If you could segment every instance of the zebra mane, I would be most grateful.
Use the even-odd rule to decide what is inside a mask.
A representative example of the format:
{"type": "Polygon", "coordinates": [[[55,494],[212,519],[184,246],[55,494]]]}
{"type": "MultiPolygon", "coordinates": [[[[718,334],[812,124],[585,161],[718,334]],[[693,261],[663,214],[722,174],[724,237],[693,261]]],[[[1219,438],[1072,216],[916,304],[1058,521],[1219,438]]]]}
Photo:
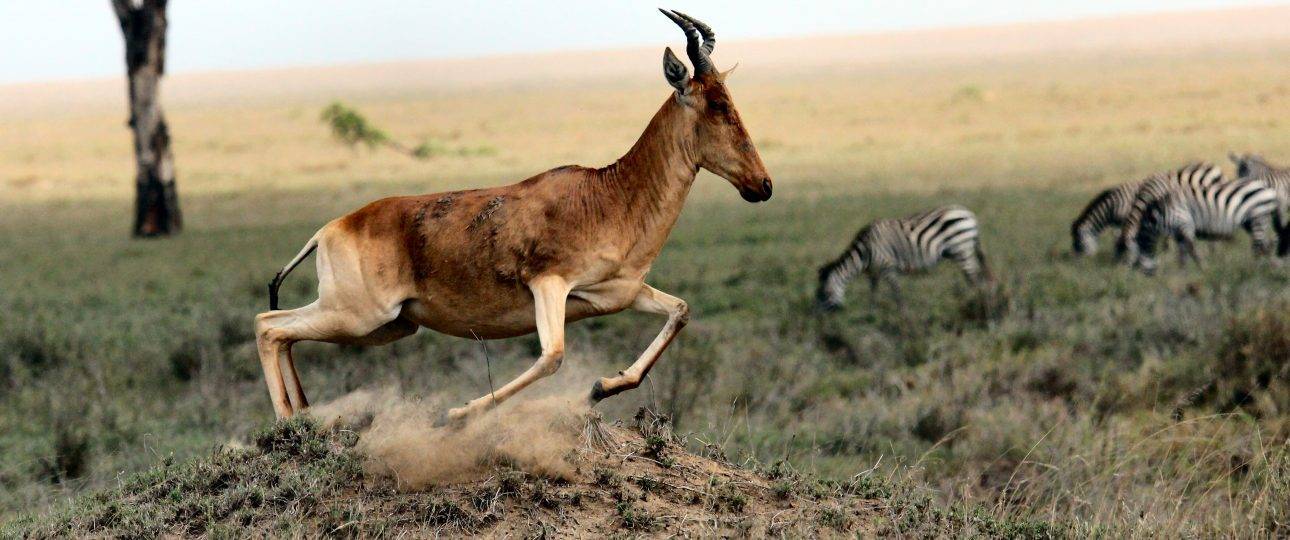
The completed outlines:
{"type": "Polygon", "coordinates": [[[839,271],[849,271],[852,275],[863,269],[861,267],[850,269],[846,268],[846,263],[854,258],[859,257],[863,261],[865,252],[868,248],[865,238],[872,229],[872,223],[861,228],[848,246],[838,257],[822,266],[819,270],[820,279],[823,279],[832,274],[839,271]]]}
{"type": "Polygon", "coordinates": [[[1099,213],[1107,212],[1106,206],[1114,203],[1113,197],[1122,188],[1118,186],[1103,190],[1090,201],[1072,224],[1071,229],[1072,234],[1078,234],[1083,226],[1091,226],[1094,235],[1107,225],[1106,218],[1096,219],[1099,213]]]}

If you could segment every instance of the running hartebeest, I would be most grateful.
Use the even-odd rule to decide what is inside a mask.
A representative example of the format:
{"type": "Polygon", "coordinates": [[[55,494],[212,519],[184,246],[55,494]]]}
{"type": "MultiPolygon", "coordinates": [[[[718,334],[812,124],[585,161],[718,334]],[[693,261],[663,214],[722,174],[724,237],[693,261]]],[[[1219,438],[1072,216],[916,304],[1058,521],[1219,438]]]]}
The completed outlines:
{"type": "Polygon", "coordinates": [[[694,77],[668,47],[663,56],[664,77],[675,89],[628,152],[615,163],[599,169],[566,165],[504,187],[381,199],[323,226],[269,284],[271,311],[256,316],[255,327],[259,355],[276,415],[285,418],[308,407],[291,354],[291,344],[302,340],[381,345],[415,333],[421,325],[457,337],[493,339],[538,333],[542,352],[535,364],[514,380],[491,393],[447,412],[448,420],[460,420],[508,398],[535,381],[556,371],[563,360],[565,322],[632,309],[669,316],[658,336],[628,369],[594,383],[590,396],[592,403],[637,386],[688,319],[688,304],[643,282],[673,227],[700,167],[729,180],[749,203],[769,200],[773,185],[719,73],[710,60],[716,37],[707,25],[679,12],[660,10],[684,30],[694,77]],[[277,310],[277,289],[286,274],[317,249],[318,300],[299,309],[277,310]]]}

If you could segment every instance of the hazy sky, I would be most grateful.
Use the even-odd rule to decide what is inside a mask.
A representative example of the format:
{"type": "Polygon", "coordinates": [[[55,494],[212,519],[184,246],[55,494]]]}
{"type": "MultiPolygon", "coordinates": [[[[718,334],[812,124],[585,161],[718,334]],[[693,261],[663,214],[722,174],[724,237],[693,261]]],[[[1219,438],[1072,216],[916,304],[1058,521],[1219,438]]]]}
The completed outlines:
{"type": "MultiPolygon", "coordinates": [[[[481,55],[516,52],[674,44],[682,39],[673,24],[655,11],[656,2],[616,0],[527,0],[461,1],[401,0],[171,0],[168,71],[176,72],[481,55]]],[[[1277,2],[1230,0],[887,0],[883,1],[827,0],[808,2],[785,0],[674,0],[673,7],[711,23],[721,39],[856,32],[1076,18],[1096,15],[1268,4],[1277,2]]],[[[121,37],[107,0],[0,0],[0,82],[110,76],[123,70],[121,37]]]]}

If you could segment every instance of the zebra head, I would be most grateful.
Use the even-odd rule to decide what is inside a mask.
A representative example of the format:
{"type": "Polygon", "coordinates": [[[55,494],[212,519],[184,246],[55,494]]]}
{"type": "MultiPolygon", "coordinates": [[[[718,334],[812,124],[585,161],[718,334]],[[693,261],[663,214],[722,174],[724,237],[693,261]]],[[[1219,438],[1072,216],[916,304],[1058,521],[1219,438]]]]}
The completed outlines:
{"type": "Polygon", "coordinates": [[[1273,168],[1263,157],[1257,154],[1249,153],[1239,155],[1234,152],[1229,152],[1228,156],[1237,168],[1237,179],[1243,179],[1255,176],[1261,176],[1270,173],[1273,168]]]}
{"type": "Polygon", "coordinates": [[[826,312],[839,310],[844,303],[846,287],[850,280],[866,267],[868,259],[868,247],[862,242],[858,242],[838,259],[825,265],[819,269],[818,276],[819,282],[815,297],[817,310],[826,312]]]}
{"type": "Polygon", "coordinates": [[[1072,250],[1076,255],[1085,256],[1091,256],[1096,252],[1097,246],[1097,242],[1096,237],[1089,228],[1077,225],[1073,226],[1071,231],[1072,237],[1072,250]]]}
{"type": "Polygon", "coordinates": [[[828,312],[835,311],[841,308],[843,304],[846,284],[841,277],[841,273],[836,270],[835,265],[829,264],[819,269],[819,283],[815,296],[815,306],[817,311],[828,312]]]}

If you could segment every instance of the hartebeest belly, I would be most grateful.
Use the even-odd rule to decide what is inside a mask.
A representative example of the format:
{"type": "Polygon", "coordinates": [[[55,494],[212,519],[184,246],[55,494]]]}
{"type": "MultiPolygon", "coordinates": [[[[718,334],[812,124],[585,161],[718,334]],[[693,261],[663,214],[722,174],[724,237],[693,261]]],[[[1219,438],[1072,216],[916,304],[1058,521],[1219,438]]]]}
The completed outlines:
{"type": "Polygon", "coordinates": [[[382,199],[327,225],[319,234],[318,275],[349,305],[360,304],[385,314],[397,310],[401,319],[453,336],[490,339],[525,335],[535,332],[534,298],[527,284],[538,276],[554,274],[563,277],[571,288],[565,314],[565,322],[617,312],[629,307],[644,283],[645,269],[631,267],[633,246],[609,237],[592,237],[578,232],[578,225],[560,202],[532,196],[525,184],[504,188],[382,199]],[[356,268],[339,268],[336,261],[356,268]]]}
{"type": "Polygon", "coordinates": [[[542,355],[525,373],[495,391],[447,414],[459,419],[500,402],[559,367],[564,355],[564,323],[630,309],[669,317],[655,339],[628,369],[594,384],[589,398],[594,402],[638,385],[689,318],[686,302],[646,285],[645,277],[676,222],[699,168],[705,168],[729,180],[748,202],[769,200],[772,184],[725,87],[725,74],[717,73],[708,56],[716,43],[711,28],[685,15],[663,11],[687,33],[687,51],[695,69],[695,78],[668,48],[664,56],[664,76],[676,90],[664,103],[631,150],[615,163],[599,169],[571,166],[556,168],[516,184],[495,188],[382,199],[324,226],[270,284],[270,311],[255,317],[259,356],[276,414],[282,418],[308,407],[291,355],[291,344],[303,340],[374,344],[386,343],[414,333],[421,326],[458,337],[498,338],[538,333],[542,355]],[[320,298],[304,307],[284,311],[277,308],[277,289],[283,277],[316,249],[320,298]]]}

